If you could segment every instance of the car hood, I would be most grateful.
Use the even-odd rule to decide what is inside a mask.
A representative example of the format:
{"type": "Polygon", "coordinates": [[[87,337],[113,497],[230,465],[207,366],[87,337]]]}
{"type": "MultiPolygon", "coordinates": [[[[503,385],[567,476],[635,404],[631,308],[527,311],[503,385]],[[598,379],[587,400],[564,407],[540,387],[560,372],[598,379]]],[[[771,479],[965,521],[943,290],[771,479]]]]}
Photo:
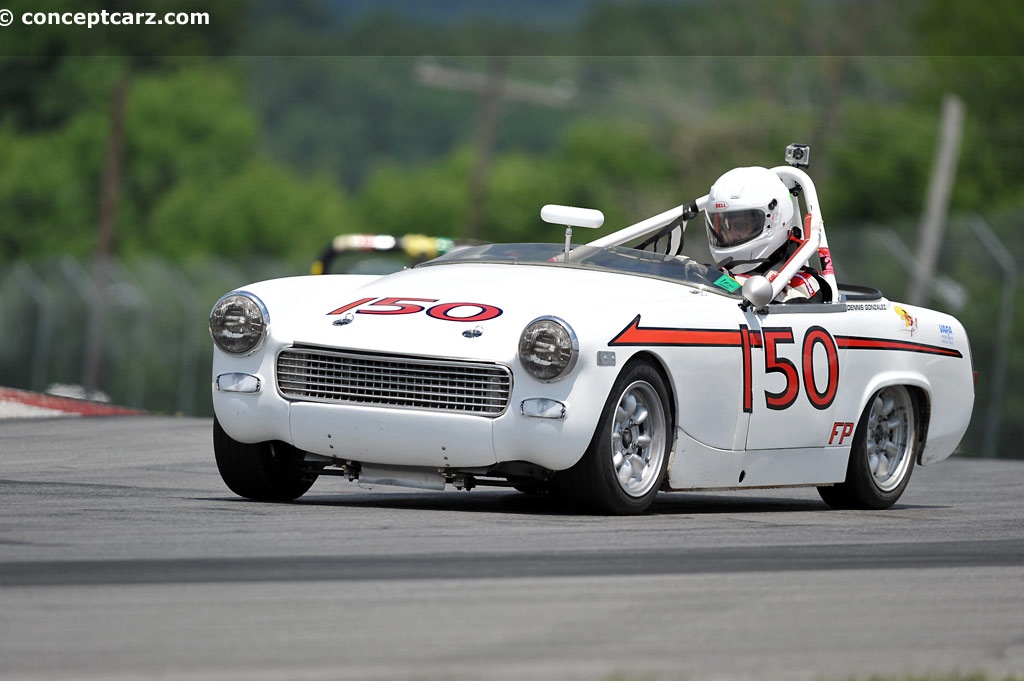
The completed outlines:
{"type": "Polygon", "coordinates": [[[268,308],[271,335],[278,345],[305,344],[379,352],[505,361],[516,354],[518,338],[525,326],[538,317],[550,315],[561,318],[573,327],[583,344],[587,339],[605,343],[639,313],[640,308],[662,300],[684,305],[717,296],[691,296],[686,293],[697,290],[682,284],[625,274],[582,270],[569,267],[472,263],[416,268],[382,276],[337,275],[298,277],[262,282],[241,288],[259,297],[268,308]]]}

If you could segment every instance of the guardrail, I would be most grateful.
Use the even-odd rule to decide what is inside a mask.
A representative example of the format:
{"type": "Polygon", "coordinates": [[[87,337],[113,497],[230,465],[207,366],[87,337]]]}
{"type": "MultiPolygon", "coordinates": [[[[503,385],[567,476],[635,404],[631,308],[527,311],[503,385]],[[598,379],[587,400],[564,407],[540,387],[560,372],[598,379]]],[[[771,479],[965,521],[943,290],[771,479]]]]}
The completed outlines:
{"type": "Polygon", "coordinates": [[[297,268],[283,261],[264,261],[239,264],[216,258],[200,258],[182,263],[155,257],[110,261],[104,286],[99,290],[92,274],[92,263],[67,256],[32,262],[16,262],[0,270],[0,386],[43,392],[77,391],[81,396],[154,412],[193,415],[211,415],[209,372],[213,354],[206,323],[211,305],[222,293],[255,280],[300,273],[297,268]]]}

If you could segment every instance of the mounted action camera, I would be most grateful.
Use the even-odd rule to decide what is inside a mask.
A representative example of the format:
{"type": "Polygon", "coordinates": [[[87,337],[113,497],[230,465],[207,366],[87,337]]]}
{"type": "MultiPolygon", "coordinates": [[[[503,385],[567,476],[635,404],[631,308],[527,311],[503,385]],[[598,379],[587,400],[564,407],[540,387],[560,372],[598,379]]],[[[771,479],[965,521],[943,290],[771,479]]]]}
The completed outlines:
{"type": "Polygon", "coordinates": [[[809,167],[810,147],[805,144],[791,144],[787,146],[785,158],[786,163],[794,167],[803,168],[809,167]]]}

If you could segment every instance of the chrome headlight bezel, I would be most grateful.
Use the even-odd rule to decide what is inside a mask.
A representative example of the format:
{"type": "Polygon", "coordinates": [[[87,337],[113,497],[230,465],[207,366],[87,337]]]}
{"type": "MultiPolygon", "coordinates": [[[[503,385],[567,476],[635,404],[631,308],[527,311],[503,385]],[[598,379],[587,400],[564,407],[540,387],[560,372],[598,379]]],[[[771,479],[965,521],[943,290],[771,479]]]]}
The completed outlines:
{"type": "Polygon", "coordinates": [[[270,317],[265,304],[255,295],[245,291],[232,291],[219,299],[211,311],[209,325],[212,340],[219,349],[229,354],[240,356],[250,355],[261,349],[269,333],[270,317]]]}
{"type": "Polygon", "coordinates": [[[518,345],[518,354],[519,362],[530,376],[543,382],[553,382],[561,379],[570,374],[578,361],[579,353],[579,344],[577,336],[570,325],[560,318],[553,316],[541,316],[528,323],[521,333],[518,345]]]}

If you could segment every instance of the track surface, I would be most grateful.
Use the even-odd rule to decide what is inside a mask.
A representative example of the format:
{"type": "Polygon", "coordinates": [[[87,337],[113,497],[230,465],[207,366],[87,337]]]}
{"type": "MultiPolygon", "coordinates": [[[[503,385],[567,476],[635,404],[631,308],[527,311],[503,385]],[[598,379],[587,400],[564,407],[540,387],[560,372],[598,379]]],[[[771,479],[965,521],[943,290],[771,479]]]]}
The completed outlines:
{"type": "Polygon", "coordinates": [[[321,479],[298,504],[268,505],[238,500],[223,487],[213,463],[210,420],[143,417],[11,420],[0,422],[0,679],[243,679],[590,680],[622,674],[635,679],[808,680],[955,671],[1024,675],[1024,463],[954,459],[916,472],[899,506],[884,512],[828,511],[813,490],[661,495],[651,514],[633,518],[575,517],[549,501],[507,491],[407,492],[387,487],[369,491],[341,479],[321,479]]]}

